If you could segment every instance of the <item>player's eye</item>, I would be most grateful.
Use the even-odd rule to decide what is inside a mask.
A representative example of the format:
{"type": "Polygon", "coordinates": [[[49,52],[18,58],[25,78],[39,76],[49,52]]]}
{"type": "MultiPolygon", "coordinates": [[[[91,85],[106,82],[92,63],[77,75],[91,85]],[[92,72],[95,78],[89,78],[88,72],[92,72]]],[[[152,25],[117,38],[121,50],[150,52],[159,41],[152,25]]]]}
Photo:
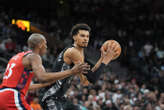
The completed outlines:
{"type": "Polygon", "coordinates": [[[81,37],[85,37],[85,35],[83,34],[80,35],[81,37]]]}

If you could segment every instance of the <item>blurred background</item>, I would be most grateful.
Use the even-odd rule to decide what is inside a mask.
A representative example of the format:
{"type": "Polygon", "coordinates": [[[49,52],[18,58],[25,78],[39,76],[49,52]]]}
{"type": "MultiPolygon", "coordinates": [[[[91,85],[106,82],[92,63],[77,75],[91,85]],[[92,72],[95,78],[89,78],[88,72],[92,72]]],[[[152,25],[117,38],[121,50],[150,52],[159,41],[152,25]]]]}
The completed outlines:
{"type": "MultiPolygon", "coordinates": [[[[31,33],[37,32],[42,34],[47,38],[48,44],[48,53],[43,58],[43,63],[47,70],[47,71],[51,71],[54,62],[57,56],[66,46],[71,45],[72,40],[69,33],[73,25],[77,23],[87,23],[92,29],[89,46],[87,49],[87,55],[91,64],[95,64],[101,54],[99,50],[104,41],[109,39],[113,39],[118,41],[121,44],[122,50],[121,56],[116,60],[111,62],[111,64],[106,68],[104,73],[95,85],[90,85],[87,87],[80,85],[78,77],[75,77],[72,86],[66,95],[74,104],[80,105],[82,110],[164,110],[164,40],[163,33],[164,23],[164,0],[44,0],[36,1],[34,0],[22,1],[0,0],[0,78],[1,80],[9,59],[18,52],[27,50],[27,46],[26,42],[31,33]]],[[[32,105],[38,105],[38,91],[30,91],[27,97],[28,103],[32,105]]],[[[33,83],[37,83],[37,79],[34,79],[33,83]]]]}

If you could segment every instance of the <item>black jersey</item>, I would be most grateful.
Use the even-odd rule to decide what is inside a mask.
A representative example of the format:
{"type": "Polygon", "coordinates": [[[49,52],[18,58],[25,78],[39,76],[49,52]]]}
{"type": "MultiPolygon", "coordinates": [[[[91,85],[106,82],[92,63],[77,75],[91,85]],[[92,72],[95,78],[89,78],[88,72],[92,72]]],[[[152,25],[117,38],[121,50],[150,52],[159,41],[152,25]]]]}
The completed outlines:
{"type": "MultiPolygon", "coordinates": [[[[53,84],[52,85],[45,88],[42,88],[40,91],[40,97],[41,101],[43,101],[49,97],[63,97],[67,90],[70,88],[73,77],[74,76],[69,76],[71,77],[64,78],[66,79],[58,80],[53,84]]],[[[65,70],[69,69],[73,67],[73,63],[72,65],[69,65],[65,63],[63,58],[65,51],[69,48],[70,48],[72,47],[68,47],[68,48],[66,48],[61,52],[57,58],[53,67],[53,71],[56,72],[64,71],[65,70]]]]}
{"type": "MultiPolygon", "coordinates": [[[[64,78],[66,79],[58,80],[53,84],[47,87],[40,89],[39,96],[41,102],[42,102],[46,101],[44,100],[50,97],[59,98],[63,97],[64,95],[70,87],[73,79],[73,76],[69,76],[71,77],[64,78]]],[[[54,72],[58,72],[66,70],[72,68],[74,65],[75,64],[69,65],[65,63],[63,58],[64,56],[65,51],[69,48],[73,48],[72,47],[68,47],[64,49],[59,55],[56,60],[54,64],[53,69],[54,72]]],[[[104,63],[103,66],[101,63],[101,65],[94,73],[90,71],[89,72],[88,74],[85,74],[89,82],[94,83],[95,83],[101,74],[104,67],[105,67],[104,63]]],[[[86,54],[84,55],[85,59],[85,63],[86,62],[90,64],[87,59],[88,59],[86,54]]]]}

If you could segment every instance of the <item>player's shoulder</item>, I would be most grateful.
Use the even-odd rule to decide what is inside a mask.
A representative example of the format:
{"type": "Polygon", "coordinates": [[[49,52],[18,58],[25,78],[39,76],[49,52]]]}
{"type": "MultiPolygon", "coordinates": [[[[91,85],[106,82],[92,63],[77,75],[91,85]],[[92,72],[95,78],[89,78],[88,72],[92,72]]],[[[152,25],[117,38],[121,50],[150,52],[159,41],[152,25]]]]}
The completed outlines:
{"type": "Polygon", "coordinates": [[[31,53],[24,57],[26,58],[30,60],[30,61],[41,60],[41,56],[37,54],[32,52],[33,53],[31,53]]]}
{"type": "Polygon", "coordinates": [[[71,47],[67,49],[64,54],[67,55],[73,55],[77,53],[78,51],[76,48],[72,47],[71,47]]]}

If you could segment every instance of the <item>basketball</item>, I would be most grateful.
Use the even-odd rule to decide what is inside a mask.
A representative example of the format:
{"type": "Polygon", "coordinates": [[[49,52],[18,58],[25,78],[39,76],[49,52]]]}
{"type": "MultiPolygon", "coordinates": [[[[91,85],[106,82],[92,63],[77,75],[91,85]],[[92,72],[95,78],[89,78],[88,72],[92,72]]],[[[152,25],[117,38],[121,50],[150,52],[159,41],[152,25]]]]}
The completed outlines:
{"type": "Polygon", "coordinates": [[[111,48],[111,45],[115,45],[116,46],[116,50],[118,50],[114,53],[116,54],[114,55],[112,60],[114,60],[118,58],[120,56],[121,52],[121,47],[119,43],[115,40],[109,40],[105,41],[101,48],[102,49],[106,52],[108,49],[109,48],[111,48]]]}

